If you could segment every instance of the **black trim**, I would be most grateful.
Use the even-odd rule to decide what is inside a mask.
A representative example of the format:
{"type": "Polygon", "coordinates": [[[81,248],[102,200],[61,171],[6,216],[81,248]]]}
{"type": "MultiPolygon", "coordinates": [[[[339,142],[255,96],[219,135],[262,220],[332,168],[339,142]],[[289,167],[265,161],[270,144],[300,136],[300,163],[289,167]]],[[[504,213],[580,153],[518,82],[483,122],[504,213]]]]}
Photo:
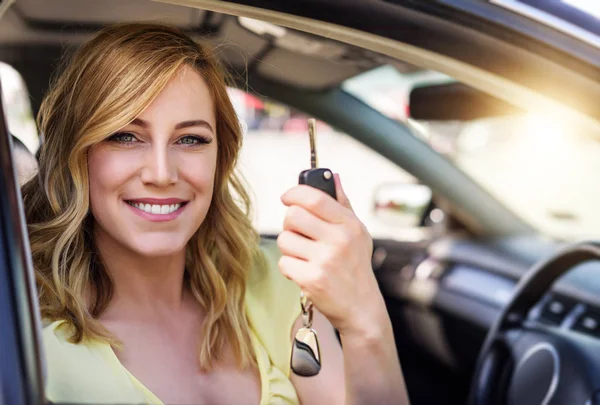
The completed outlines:
{"type": "MultiPolygon", "coordinates": [[[[600,53],[598,49],[577,39],[527,17],[493,4],[484,1],[476,2],[465,0],[438,0],[434,2],[426,2],[412,1],[412,8],[441,19],[471,29],[475,29],[482,33],[518,46],[531,52],[536,53],[552,60],[558,60],[562,64],[579,71],[586,71],[585,63],[597,67],[600,63],[600,53]]],[[[392,3],[406,3],[399,0],[385,0],[392,3]]],[[[593,74],[593,70],[589,73],[593,74]]]]}
{"type": "Polygon", "coordinates": [[[554,1],[542,0],[517,0],[520,2],[531,6],[554,16],[579,27],[592,33],[600,36],[600,24],[598,18],[591,15],[578,8],[567,3],[554,1]]]}

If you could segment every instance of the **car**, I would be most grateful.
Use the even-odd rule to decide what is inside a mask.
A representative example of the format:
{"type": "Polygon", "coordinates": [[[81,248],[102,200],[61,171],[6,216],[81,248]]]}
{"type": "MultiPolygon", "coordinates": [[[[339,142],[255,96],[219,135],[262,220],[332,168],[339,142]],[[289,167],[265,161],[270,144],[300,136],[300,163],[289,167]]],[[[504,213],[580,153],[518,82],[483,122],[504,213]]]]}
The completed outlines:
{"type": "MultiPolygon", "coordinates": [[[[277,0],[215,1],[211,0],[5,0],[0,2],[0,60],[22,76],[31,113],[4,97],[0,143],[3,176],[0,180],[0,300],[2,357],[0,396],[5,404],[43,404],[44,358],[40,341],[41,327],[22,207],[15,170],[17,156],[7,129],[35,154],[44,137],[31,124],[62,54],[72,50],[109,22],[155,20],[168,21],[213,44],[232,79],[230,90],[246,132],[239,168],[254,191],[255,224],[265,239],[277,236],[284,212],[278,197],[309,164],[308,141],[302,120],[317,117],[320,163],[340,173],[355,210],[374,238],[373,266],[394,327],[397,346],[412,404],[596,404],[600,379],[600,249],[595,241],[600,233],[598,173],[600,142],[600,21],[587,2],[518,0],[346,1],[326,0],[287,1],[277,0]]],[[[11,79],[0,77],[5,92],[11,79]]]]}

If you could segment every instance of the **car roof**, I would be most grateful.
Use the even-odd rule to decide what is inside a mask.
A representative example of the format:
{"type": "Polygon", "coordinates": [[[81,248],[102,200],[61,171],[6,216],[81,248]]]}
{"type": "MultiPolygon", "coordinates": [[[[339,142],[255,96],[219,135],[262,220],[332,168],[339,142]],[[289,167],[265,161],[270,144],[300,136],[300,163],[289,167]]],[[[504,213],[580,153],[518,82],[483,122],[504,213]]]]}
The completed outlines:
{"type": "Polygon", "coordinates": [[[259,35],[251,30],[253,21],[245,21],[235,16],[203,10],[196,8],[145,0],[52,0],[50,8],[47,0],[18,0],[8,8],[0,26],[0,59],[11,59],[10,53],[23,55],[23,49],[31,48],[62,49],[66,46],[76,46],[90,38],[93,33],[108,24],[126,21],[146,21],[165,22],[176,26],[188,32],[194,38],[208,39],[218,51],[218,55],[232,71],[242,74],[247,68],[262,77],[296,87],[319,91],[336,87],[346,79],[384,64],[393,64],[400,72],[412,72],[423,70],[410,64],[341,42],[287,28],[285,36],[281,38],[259,35]],[[14,52],[18,46],[22,52],[14,52]],[[289,74],[298,70],[301,74],[289,74]]]}

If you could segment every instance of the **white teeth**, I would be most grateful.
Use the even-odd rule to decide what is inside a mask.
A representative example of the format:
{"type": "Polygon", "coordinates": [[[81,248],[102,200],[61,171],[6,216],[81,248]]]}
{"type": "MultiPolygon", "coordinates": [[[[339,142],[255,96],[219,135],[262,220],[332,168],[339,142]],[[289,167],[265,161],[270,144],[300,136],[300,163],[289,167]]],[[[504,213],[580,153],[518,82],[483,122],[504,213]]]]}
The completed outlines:
{"type": "Polygon", "coordinates": [[[164,215],[172,213],[179,209],[181,206],[181,204],[161,205],[153,204],[155,205],[140,203],[135,203],[131,202],[130,204],[139,209],[145,212],[157,215],[164,215]]]}

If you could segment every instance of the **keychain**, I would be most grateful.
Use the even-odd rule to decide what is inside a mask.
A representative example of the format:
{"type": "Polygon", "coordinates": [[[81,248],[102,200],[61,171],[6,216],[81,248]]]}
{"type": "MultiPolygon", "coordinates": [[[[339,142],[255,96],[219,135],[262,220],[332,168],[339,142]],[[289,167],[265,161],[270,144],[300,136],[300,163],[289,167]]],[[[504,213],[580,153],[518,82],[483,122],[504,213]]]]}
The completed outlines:
{"type": "MultiPolygon", "coordinates": [[[[293,341],[290,364],[292,370],[295,374],[307,377],[317,375],[321,368],[321,356],[318,338],[316,331],[312,329],[313,313],[313,304],[305,296],[302,291],[300,294],[300,303],[302,311],[302,315],[303,327],[298,330],[293,341]]],[[[315,119],[308,119],[308,125],[310,144],[310,164],[311,168],[302,172],[299,177],[299,184],[305,184],[320,189],[336,199],[335,184],[331,170],[324,168],[317,168],[317,160],[315,136],[315,129],[316,123],[315,119]]]]}
{"type": "Polygon", "coordinates": [[[319,373],[321,366],[321,356],[317,333],[312,327],[313,308],[311,302],[307,299],[301,291],[300,297],[300,301],[302,312],[302,317],[303,327],[298,330],[295,336],[292,348],[291,359],[291,369],[295,374],[306,377],[313,376],[319,373]]]}

